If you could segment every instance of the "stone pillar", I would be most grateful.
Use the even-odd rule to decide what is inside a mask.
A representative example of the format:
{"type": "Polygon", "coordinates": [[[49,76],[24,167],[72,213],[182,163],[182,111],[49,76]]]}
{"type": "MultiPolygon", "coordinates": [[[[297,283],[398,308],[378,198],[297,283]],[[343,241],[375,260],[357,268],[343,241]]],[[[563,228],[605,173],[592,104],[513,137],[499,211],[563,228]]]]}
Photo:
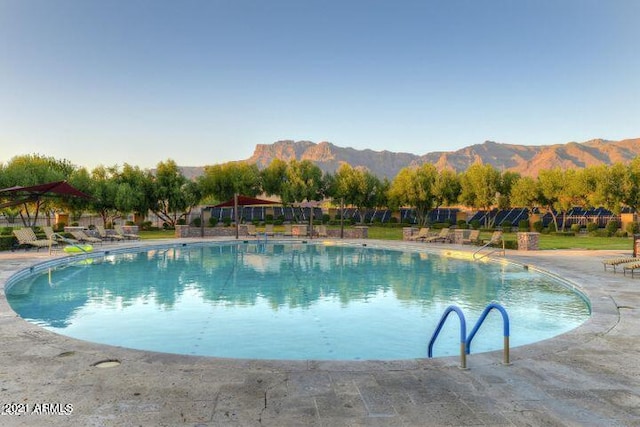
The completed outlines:
{"type": "Polygon", "coordinates": [[[518,250],[527,251],[539,250],[539,233],[535,232],[518,232],[517,235],[518,250]]]}
{"type": "Polygon", "coordinates": [[[355,226],[354,228],[356,236],[356,238],[367,239],[368,237],[368,226],[355,226]]]}
{"type": "Polygon", "coordinates": [[[190,226],[188,225],[176,225],[174,234],[175,238],[183,238],[190,237],[189,234],[189,230],[190,226]]]}

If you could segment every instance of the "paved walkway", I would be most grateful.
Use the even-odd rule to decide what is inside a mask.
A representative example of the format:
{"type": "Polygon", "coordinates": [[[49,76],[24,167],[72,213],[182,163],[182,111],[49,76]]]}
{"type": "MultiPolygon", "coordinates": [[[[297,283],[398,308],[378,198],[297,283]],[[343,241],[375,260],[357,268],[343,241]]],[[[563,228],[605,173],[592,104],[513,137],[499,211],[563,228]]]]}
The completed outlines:
{"type": "MultiPolygon", "coordinates": [[[[475,354],[468,359],[468,370],[459,369],[459,358],[427,359],[385,362],[250,361],[160,354],[94,344],[59,336],[22,321],[9,307],[2,291],[0,298],[0,400],[4,414],[0,416],[1,426],[227,426],[316,426],[533,425],[640,425],[640,280],[603,270],[601,260],[613,256],[630,255],[630,251],[568,251],[507,252],[508,259],[531,266],[536,266],[569,279],[591,297],[594,315],[585,325],[560,337],[511,350],[511,365],[501,365],[501,353],[475,354]],[[118,360],[121,365],[108,368],[93,366],[99,361],[118,360]],[[8,415],[7,410],[27,408],[32,414],[19,416],[8,415]],[[54,415],[50,412],[68,412],[72,408],[70,415],[54,415]]],[[[46,254],[31,252],[0,253],[0,289],[13,273],[50,257],[46,254]]],[[[424,245],[402,242],[366,241],[368,245],[424,245]]],[[[459,251],[463,248],[444,245],[435,247],[444,252],[459,251]]]]}

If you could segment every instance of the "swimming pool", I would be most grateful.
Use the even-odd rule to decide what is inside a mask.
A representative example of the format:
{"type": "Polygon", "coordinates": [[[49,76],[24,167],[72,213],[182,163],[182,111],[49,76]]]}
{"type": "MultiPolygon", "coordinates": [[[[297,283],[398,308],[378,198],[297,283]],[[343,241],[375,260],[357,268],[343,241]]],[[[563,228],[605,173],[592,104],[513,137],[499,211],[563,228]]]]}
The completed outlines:
{"type": "MultiPolygon", "coordinates": [[[[6,288],[7,300],[15,311],[26,320],[58,333],[84,340],[138,349],[185,354],[258,359],[383,360],[426,358],[428,341],[446,307],[454,303],[462,309],[472,325],[488,303],[496,300],[508,310],[511,321],[511,346],[519,346],[552,337],[577,327],[589,317],[589,306],[584,297],[546,275],[510,263],[484,263],[445,257],[417,249],[396,250],[326,242],[298,243],[272,241],[267,244],[254,242],[234,242],[166,246],[118,253],[98,254],[80,263],[35,266],[34,270],[11,278],[6,288]]],[[[492,313],[474,340],[473,353],[502,348],[502,319],[492,313]]],[[[448,321],[434,348],[434,356],[456,355],[459,350],[458,321],[448,321]]]]}

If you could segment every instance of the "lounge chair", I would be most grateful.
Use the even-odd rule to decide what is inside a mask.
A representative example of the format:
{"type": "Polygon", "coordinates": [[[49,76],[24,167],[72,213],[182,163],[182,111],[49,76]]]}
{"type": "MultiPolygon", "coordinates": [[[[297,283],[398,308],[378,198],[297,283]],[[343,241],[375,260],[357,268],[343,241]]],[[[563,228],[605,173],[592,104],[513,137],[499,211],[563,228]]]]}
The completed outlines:
{"type": "Polygon", "coordinates": [[[257,234],[256,226],[253,224],[247,224],[246,226],[247,234],[250,236],[256,236],[257,234]]]}
{"type": "Polygon", "coordinates": [[[463,244],[474,244],[478,242],[479,240],[480,230],[475,229],[477,230],[471,230],[468,237],[467,238],[463,238],[461,242],[463,244]]]}
{"type": "Polygon", "coordinates": [[[38,239],[33,230],[29,227],[12,231],[14,235],[18,241],[20,246],[31,247],[36,247],[38,251],[40,248],[47,247],[52,248],[50,247],[55,246],[59,243],[55,240],[49,239],[38,239]]]}
{"type": "Polygon", "coordinates": [[[265,224],[265,235],[270,236],[274,236],[275,232],[274,231],[274,225],[272,224],[265,224]]]}
{"type": "Polygon", "coordinates": [[[447,242],[451,242],[450,232],[450,228],[442,228],[439,234],[425,238],[424,241],[425,242],[429,243],[434,242],[439,242],[443,243],[447,242]]]}
{"type": "Polygon", "coordinates": [[[318,233],[318,237],[327,237],[327,226],[325,225],[319,225],[316,229],[316,233],[318,233]]]}
{"type": "Polygon", "coordinates": [[[607,267],[611,267],[615,274],[616,270],[616,267],[622,264],[640,262],[640,257],[621,257],[617,258],[607,259],[602,261],[605,272],[607,267]]]}
{"type": "Polygon", "coordinates": [[[431,236],[430,231],[429,233],[430,228],[426,227],[421,227],[418,233],[418,234],[410,236],[409,239],[414,241],[419,240],[423,240],[431,236]]]}
{"type": "Polygon", "coordinates": [[[74,238],[80,242],[87,243],[102,243],[103,241],[102,239],[87,235],[84,231],[80,230],[76,230],[78,231],[73,231],[69,232],[74,236],[74,238]]]}
{"type": "Polygon", "coordinates": [[[117,233],[125,238],[125,239],[130,240],[137,240],[140,238],[139,235],[132,233],[128,233],[124,232],[124,230],[121,225],[114,225],[114,229],[117,233]]]}
{"type": "Polygon", "coordinates": [[[623,268],[623,272],[626,277],[626,272],[629,271],[631,272],[631,277],[633,278],[634,277],[634,273],[636,269],[640,269],[640,261],[636,262],[626,263],[619,265],[623,268]]]}
{"type": "Polygon", "coordinates": [[[121,241],[126,240],[124,236],[120,234],[115,232],[111,233],[107,233],[107,232],[104,227],[104,226],[97,225],[96,228],[101,239],[106,240],[115,241],[113,240],[121,241]]]}
{"type": "Polygon", "coordinates": [[[53,240],[59,243],[66,243],[71,244],[78,243],[78,241],[74,239],[67,238],[59,234],[54,232],[52,227],[50,226],[43,226],[42,228],[44,232],[47,237],[47,239],[53,240]]]}

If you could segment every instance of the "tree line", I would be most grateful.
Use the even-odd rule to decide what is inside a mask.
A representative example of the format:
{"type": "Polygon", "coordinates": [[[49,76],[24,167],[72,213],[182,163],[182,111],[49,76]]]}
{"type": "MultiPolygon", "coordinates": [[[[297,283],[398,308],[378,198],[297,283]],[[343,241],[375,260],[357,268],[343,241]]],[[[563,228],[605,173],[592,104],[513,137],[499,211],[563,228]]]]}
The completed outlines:
{"type": "Polygon", "coordinates": [[[90,171],[64,160],[34,154],[15,157],[0,166],[0,188],[35,185],[64,180],[93,197],[89,199],[75,198],[44,200],[37,211],[31,203],[3,209],[2,214],[9,218],[20,218],[25,225],[34,225],[40,209],[49,214],[59,211],[69,212],[75,218],[86,212],[94,212],[100,215],[105,225],[131,212],[143,219],[151,211],[169,226],[174,226],[196,206],[228,200],[238,193],[253,197],[262,194],[279,197],[284,205],[313,201],[330,200],[360,209],[414,207],[419,225],[427,224],[429,211],[440,207],[461,206],[479,210],[506,209],[517,207],[532,209],[537,208],[551,213],[557,229],[559,216],[565,215],[571,207],[603,207],[619,214],[624,207],[636,211],[640,205],[640,156],[627,164],[620,163],[587,167],[583,169],[552,169],[540,171],[537,177],[523,176],[511,171],[500,171],[488,164],[475,164],[460,173],[449,170],[438,171],[432,164],[404,167],[392,180],[378,178],[365,168],[342,164],[335,173],[325,173],[309,160],[293,160],[286,162],[278,158],[261,171],[255,164],[235,162],[206,166],[203,175],[194,180],[186,179],[173,159],[159,162],[154,172],[131,165],[98,166],[90,171]]]}

